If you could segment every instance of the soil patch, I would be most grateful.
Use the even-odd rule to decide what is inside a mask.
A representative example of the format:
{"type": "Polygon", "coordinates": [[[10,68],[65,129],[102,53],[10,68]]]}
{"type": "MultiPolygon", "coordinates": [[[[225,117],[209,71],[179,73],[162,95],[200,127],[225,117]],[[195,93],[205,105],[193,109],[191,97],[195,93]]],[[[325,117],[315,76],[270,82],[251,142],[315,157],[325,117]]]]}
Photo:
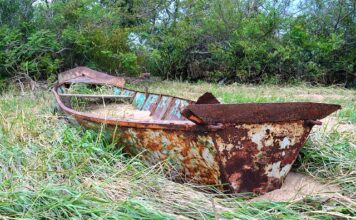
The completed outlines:
{"type": "Polygon", "coordinates": [[[101,117],[108,117],[120,119],[126,119],[147,120],[151,120],[152,118],[150,115],[150,111],[141,111],[137,109],[135,109],[132,105],[128,104],[107,104],[105,105],[101,104],[99,105],[91,105],[86,108],[86,112],[97,115],[101,117]]]}
{"type": "Polygon", "coordinates": [[[267,193],[263,195],[254,198],[250,200],[251,202],[264,201],[290,201],[295,200],[302,199],[308,196],[313,196],[318,195],[328,197],[337,196],[341,193],[341,189],[335,185],[323,184],[311,177],[304,174],[290,172],[286,178],[284,183],[281,188],[267,193]]]}

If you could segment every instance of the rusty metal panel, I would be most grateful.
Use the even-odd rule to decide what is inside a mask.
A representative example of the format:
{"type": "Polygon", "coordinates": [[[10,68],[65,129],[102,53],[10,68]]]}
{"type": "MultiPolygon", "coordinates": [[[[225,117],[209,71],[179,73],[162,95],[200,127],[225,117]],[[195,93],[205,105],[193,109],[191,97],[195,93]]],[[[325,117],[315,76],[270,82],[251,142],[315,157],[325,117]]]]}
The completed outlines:
{"type": "Polygon", "coordinates": [[[235,104],[231,105],[217,104],[217,100],[210,94],[203,95],[196,104],[192,101],[164,95],[145,93],[122,88],[116,85],[117,81],[103,73],[99,74],[82,70],[73,70],[62,75],[62,80],[54,87],[53,92],[59,107],[68,115],[84,126],[94,128],[106,123],[108,130],[117,141],[124,146],[126,151],[133,155],[139,155],[149,164],[156,164],[160,162],[167,162],[166,175],[178,181],[188,181],[205,185],[213,185],[232,193],[245,191],[257,193],[264,193],[280,187],[296,158],[312,127],[319,123],[314,119],[320,119],[340,108],[341,106],[316,103],[276,103],[254,104],[235,104]],[[116,86],[112,92],[122,95],[135,95],[132,103],[137,109],[150,110],[154,120],[150,121],[134,121],[111,118],[103,118],[89,113],[74,111],[59,94],[63,85],[73,82],[94,83],[100,84],[105,83],[116,86]],[[185,107],[182,114],[191,121],[186,120],[182,117],[180,110],[185,107]]]}
{"type": "Polygon", "coordinates": [[[177,120],[181,118],[182,116],[180,112],[180,110],[181,100],[177,99],[175,99],[171,107],[168,111],[167,115],[166,115],[165,119],[170,120],[177,120]]]}
{"type": "Polygon", "coordinates": [[[152,94],[148,96],[147,101],[146,99],[144,106],[143,104],[142,110],[147,111],[151,111],[153,108],[155,104],[159,97],[160,96],[152,94]]]}
{"type": "Polygon", "coordinates": [[[218,151],[220,155],[221,163],[221,167],[224,177],[230,186],[230,191],[235,192],[245,192],[264,193],[280,187],[291,168],[298,155],[299,151],[306,139],[312,127],[306,125],[303,120],[295,122],[269,123],[261,124],[239,124],[233,127],[226,129],[217,132],[216,141],[218,151]]]}
{"type": "Polygon", "coordinates": [[[121,138],[120,138],[125,146],[125,150],[132,155],[138,155],[146,162],[151,165],[157,164],[159,162],[167,162],[168,166],[167,167],[166,174],[177,181],[186,181],[188,180],[198,184],[213,185],[221,185],[220,176],[220,169],[219,167],[216,149],[212,136],[202,134],[198,135],[192,132],[186,131],[179,131],[181,132],[162,130],[140,129],[129,128],[127,129],[121,129],[121,138]]]}
{"type": "Polygon", "coordinates": [[[157,119],[162,119],[162,118],[167,110],[173,98],[171,97],[166,96],[162,96],[162,97],[159,103],[158,104],[154,114],[153,115],[154,118],[157,119]]]}
{"type": "Polygon", "coordinates": [[[125,79],[121,77],[117,77],[113,76],[84,67],[76,67],[78,68],[71,69],[62,73],[61,72],[58,76],[58,82],[61,83],[77,83],[98,84],[105,84],[114,85],[120,87],[124,86],[125,82],[125,79]]]}
{"type": "Polygon", "coordinates": [[[170,120],[184,120],[186,119],[182,116],[181,111],[182,108],[188,105],[188,102],[184,100],[176,99],[173,104],[168,113],[165,119],[170,120]]]}
{"type": "Polygon", "coordinates": [[[195,104],[220,104],[220,103],[212,93],[208,92],[204,93],[202,96],[201,95],[198,99],[195,104]]]}
{"type": "Polygon", "coordinates": [[[327,116],[333,112],[341,108],[342,106],[338,105],[319,103],[310,103],[304,102],[302,103],[294,102],[288,103],[260,103],[238,104],[195,104],[187,106],[182,112],[185,117],[197,123],[211,124],[224,123],[254,123],[277,122],[281,122],[301,120],[310,120],[321,119],[327,116]]]}
{"type": "Polygon", "coordinates": [[[142,107],[143,105],[146,97],[144,93],[137,92],[133,100],[133,101],[132,105],[137,109],[143,108],[142,107]]]}
{"type": "Polygon", "coordinates": [[[162,161],[169,164],[165,173],[176,181],[191,181],[198,184],[213,185],[232,193],[245,192],[264,193],[280,187],[298,155],[299,151],[312,128],[302,121],[286,123],[240,124],[215,131],[202,132],[161,130],[126,128],[119,128],[121,136],[120,140],[128,153],[141,156],[143,160],[152,165],[162,161]]]}
{"type": "Polygon", "coordinates": [[[180,116],[179,118],[181,119],[185,119],[185,118],[181,113],[182,109],[183,109],[190,104],[189,102],[185,100],[181,100],[179,108],[180,116]]]}
{"type": "Polygon", "coordinates": [[[152,165],[160,162],[166,161],[169,165],[166,171],[167,175],[177,181],[188,180],[199,184],[220,186],[229,192],[245,192],[264,193],[280,187],[283,181],[288,173],[309,133],[311,128],[302,121],[287,123],[243,124],[236,125],[225,129],[212,132],[171,131],[163,130],[139,129],[130,128],[126,129],[121,129],[121,140],[125,147],[126,151],[133,155],[140,154],[143,160],[152,165]]]}

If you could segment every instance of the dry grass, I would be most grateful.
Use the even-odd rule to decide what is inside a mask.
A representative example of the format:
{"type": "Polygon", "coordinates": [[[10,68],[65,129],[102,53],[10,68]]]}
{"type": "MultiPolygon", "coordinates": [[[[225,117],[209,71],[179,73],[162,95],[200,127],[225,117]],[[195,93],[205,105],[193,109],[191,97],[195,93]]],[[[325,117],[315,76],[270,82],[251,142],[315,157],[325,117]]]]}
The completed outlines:
{"type": "MultiPolygon", "coordinates": [[[[320,219],[353,218],[356,213],[355,203],[356,179],[356,148],[354,140],[355,131],[344,131],[334,128],[340,124],[355,125],[355,91],[339,88],[305,87],[250,86],[240,85],[221,86],[207,83],[193,84],[174,82],[154,82],[147,84],[150,90],[195,99],[205,91],[212,91],[222,102],[253,102],[310,100],[323,95],[323,101],[341,104],[344,109],[335,115],[337,122],[329,129],[322,127],[314,131],[303,149],[294,169],[314,177],[320,181],[334,183],[341,189],[340,196],[312,196],[294,201],[282,202],[250,202],[251,195],[226,195],[206,193],[197,187],[190,184],[180,184],[169,181],[160,171],[163,164],[158,164],[154,167],[148,167],[137,158],[131,158],[122,153],[121,149],[108,141],[100,131],[85,130],[81,128],[67,123],[61,116],[52,114],[52,96],[48,91],[42,90],[22,93],[13,89],[1,95],[0,102],[0,218],[9,219],[66,219],[70,218],[84,219],[212,219],[216,217],[230,219],[234,218],[251,219],[316,218],[320,219]]],[[[130,85],[139,89],[142,85],[130,85]]]]}

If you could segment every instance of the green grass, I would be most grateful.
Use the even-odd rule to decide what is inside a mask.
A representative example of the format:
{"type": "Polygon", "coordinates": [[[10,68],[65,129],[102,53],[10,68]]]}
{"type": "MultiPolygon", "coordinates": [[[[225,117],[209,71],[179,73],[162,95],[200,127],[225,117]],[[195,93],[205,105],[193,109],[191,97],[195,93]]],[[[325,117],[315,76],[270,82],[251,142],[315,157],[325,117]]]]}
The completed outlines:
{"type": "MultiPolygon", "coordinates": [[[[160,171],[161,164],[149,168],[140,160],[123,154],[121,148],[106,140],[100,131],[86,130],[68,123],[59,115],[52,115],[53,96],[47,90],[27,91],[24,95],[14,89],[0,95],[0,219],[176,219],[214,219],[215,215],[221,218],[264,219],[295,219],[306,218],[329,219],[355,217],[356,211],[355,203],[356,179],[356,152],[355,131],[342,131],[336,126],[355,126],[355,91],[334,87],[308,87],[304,85],[288,87],[235,85],[223,86],[205,83],[192,84],[176,82],[153,82],[145,83],[149,90],[194,99],[206,91],[210,91],[225,103],[242,102],[297,101],[314,101],[340,103],[344,109],[333,116],[337,122],[330,130],[323,127],[315,129],[301,153],[294,169],[316,177],[323,182],[334,182],[341,187],[343,196],[329,198],[315,197],[289,202],[250,202],[246,196],[236,195],[232,196],[205,193],[190,184],[179,184],[166,179],[160,171]]],[[[128,87],[144,89],[142,84],[132,84],[128,87]]]]}

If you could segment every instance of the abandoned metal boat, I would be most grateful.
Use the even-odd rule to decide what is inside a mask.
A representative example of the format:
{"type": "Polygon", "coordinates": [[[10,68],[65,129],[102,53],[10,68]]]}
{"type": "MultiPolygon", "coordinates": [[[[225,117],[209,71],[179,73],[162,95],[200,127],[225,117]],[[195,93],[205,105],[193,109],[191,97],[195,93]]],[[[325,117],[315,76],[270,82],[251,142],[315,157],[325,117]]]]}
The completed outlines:
{"type": "Polygon", "coordinates": [[[167,162],[167,174],[177,181],[189,181],[197,184],[212,185],[229,193],[244,192],[264,193],[280,187],[296,159],[301,148],[314,125],[320,124],[319,120],[342,107],[338,105],[302,102],[281,103],[221,104],[211,93],[206,93],[196,101],[188,100],[172,96],[132,90],[124,87],[124,79],[112,76],[83,67],[79,67],[60,74],[58,82],[53,89],[54,96],[59,107],[63,112],[72,117],[83,126],[89,127],[105,125],[118,142],[124,146],[125,151],[133,155],[140,154],[142,158],[150,164],[156,164],[160,162],[167,162]],[[112,114],[100,114],[92,106],[86,109],[76,109],[73,105],[73,99],[97,99],[96,106],[100,102],[107,107],[118,101],[123,102],[115,105],[111,109],[112,114]],[[105,85],[109,87],[105,95],[74,93],[69,88],[78,85],[105,85]]]}

